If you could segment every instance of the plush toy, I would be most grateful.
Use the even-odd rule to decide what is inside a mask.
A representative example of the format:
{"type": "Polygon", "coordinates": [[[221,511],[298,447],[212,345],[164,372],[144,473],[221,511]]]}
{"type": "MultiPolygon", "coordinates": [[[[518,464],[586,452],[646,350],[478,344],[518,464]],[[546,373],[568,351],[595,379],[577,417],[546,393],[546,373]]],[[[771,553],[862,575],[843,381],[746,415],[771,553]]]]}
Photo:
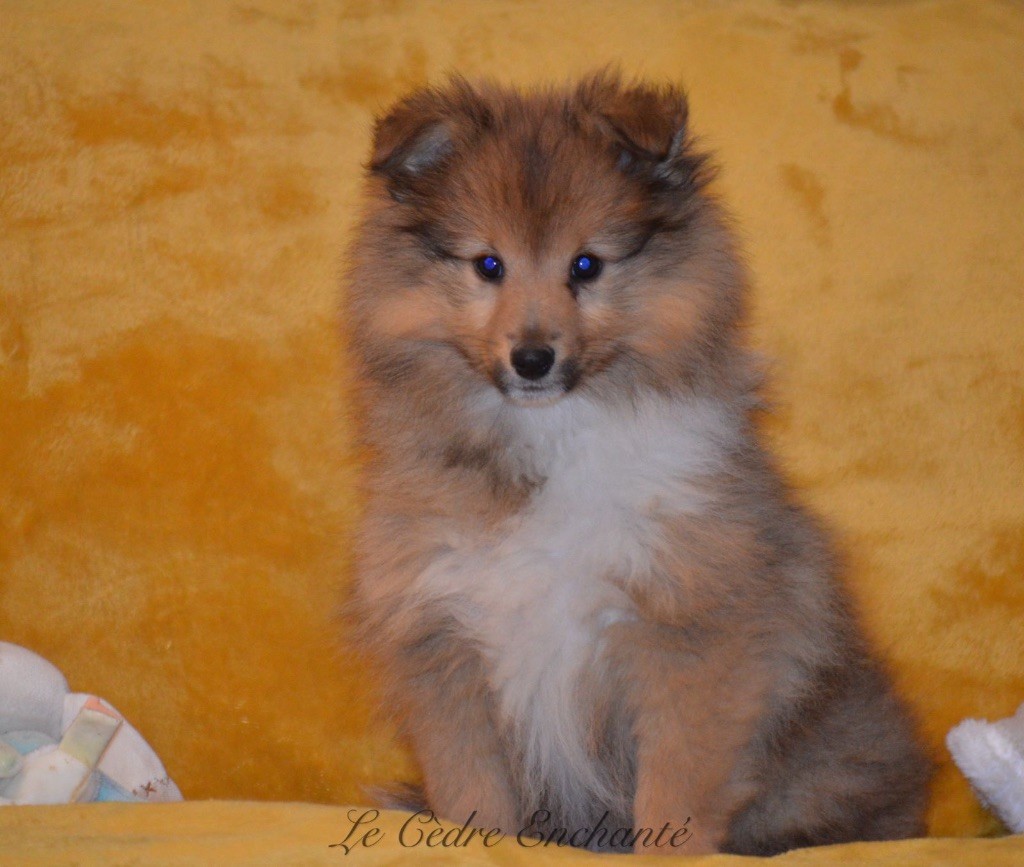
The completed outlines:
{"type": "Polygon", "coordinates": [[[949,731],[946,741],[954,760],[971,784],[982,802],[993,810],[1013,833],[1024,833],[1024,703],[1013,716],[993,723],[969,718],[949,731]]]}
{"type": "Polygon", "coordinates": [[[182,795],[151,748],[110,704],[94,696],[70,692],[65,678],[53,665],[25,648],[0,641],[0,804],[48,804],[90,801],[181,801],[182,795]]]}

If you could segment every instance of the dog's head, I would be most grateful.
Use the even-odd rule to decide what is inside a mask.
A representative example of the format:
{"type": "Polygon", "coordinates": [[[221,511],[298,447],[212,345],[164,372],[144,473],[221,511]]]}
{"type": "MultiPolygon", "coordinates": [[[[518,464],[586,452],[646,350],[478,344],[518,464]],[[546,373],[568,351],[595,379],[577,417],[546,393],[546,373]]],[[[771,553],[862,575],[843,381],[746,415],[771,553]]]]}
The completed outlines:
{"type": "Polygon", "coordinates": [[[475,87],[458,78],[442,88],[422,90],[401,101],[377,122],[370,171],[375,193],[364,232],[353,289],[368,339],[376,340],[370,367],[393,381],[427,368],[433,376],[468,377],[491,383],[511,401],[525,405],[551,403],[573,389],[670,388],[687,380],[721,341],[738,314],[739,280],[727,235],[703,188],[708,176],[704,157],[694,151],[687,132],[687,100],[678,88],[623,84],[615,75],[598,74],[571,90],[518,93],[492,85],[475,87]]]}

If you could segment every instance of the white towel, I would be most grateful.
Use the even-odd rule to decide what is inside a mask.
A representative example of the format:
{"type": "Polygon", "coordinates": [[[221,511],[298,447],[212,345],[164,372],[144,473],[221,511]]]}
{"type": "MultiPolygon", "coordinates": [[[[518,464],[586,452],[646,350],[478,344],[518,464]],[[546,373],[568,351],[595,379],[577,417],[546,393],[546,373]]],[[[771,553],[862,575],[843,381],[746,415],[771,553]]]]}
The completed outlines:
{"type": "Polygon", "coordinates": [[[1013,716],[993,723],[975,719],[965,720],[950,730],[946,739],[947,745],[956,763],[969,781],[983,803],[995,812],[1006,826],[1015,833],[1024,833],[1024,703],[1013,716]]]}

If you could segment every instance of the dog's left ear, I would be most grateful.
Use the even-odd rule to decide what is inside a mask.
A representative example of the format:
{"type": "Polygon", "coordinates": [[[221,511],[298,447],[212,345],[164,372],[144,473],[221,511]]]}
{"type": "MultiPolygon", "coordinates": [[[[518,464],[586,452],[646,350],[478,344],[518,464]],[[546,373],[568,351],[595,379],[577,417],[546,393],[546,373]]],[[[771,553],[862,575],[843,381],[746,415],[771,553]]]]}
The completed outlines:
{"type": "Polygon", "coordinates": [[[688,153],[688,103],[685,92],[680,88],[670,85],[660,87],[646,84],[624,85],[616,74],[604,72],[597,75],[582,84],[577,93],[581,106],[599,132],[620,150],[620,163],[625,166],[636,166],[653,170],[663,177],[692,174],[692,155],[688,153]]]}

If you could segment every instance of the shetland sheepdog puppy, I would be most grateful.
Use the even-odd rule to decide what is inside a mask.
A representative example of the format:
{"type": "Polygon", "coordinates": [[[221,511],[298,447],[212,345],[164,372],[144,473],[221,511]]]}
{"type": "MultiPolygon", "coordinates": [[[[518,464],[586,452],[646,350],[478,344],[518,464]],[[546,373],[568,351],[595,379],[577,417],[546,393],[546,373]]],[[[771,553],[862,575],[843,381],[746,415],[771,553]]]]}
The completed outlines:
{"type": "MultiPolygon", "coordinates": [[[[502,829],[687,828],[685,846],[670,852],[768,854],[807,845],[921,835],[930,767],[907,715],[852,615],[825,532],[787,490],[754,425],[760,375],[741,338],[746,279],[723,211],[708,190],[708,160],[692,146],[684,92],[600,73],[571,88],[523,92],[460,80],[412,93],[376,122],[366,205],[351,251],[346,316],[361,398],[360,422],[367,455],[365,516],[358,542],[354,607],[363,642],[386,674],[388,701],[422,769],[425,803],[442,818],[502,829]]],[[[650,837],[625,841],[642,852],[650,837]]]]}

